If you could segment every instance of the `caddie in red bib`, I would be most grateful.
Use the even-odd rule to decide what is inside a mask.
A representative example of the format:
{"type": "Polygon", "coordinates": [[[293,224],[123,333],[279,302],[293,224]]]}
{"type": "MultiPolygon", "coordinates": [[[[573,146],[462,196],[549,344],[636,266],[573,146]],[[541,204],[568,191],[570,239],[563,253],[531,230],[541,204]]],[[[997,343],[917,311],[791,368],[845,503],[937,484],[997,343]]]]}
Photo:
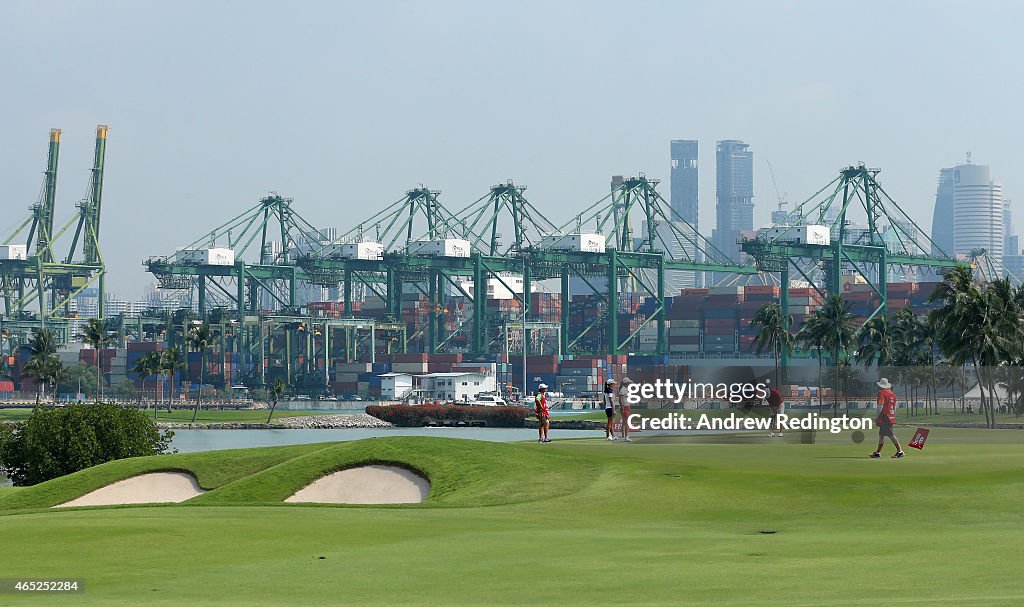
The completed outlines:
{"type": "Polygon", "coordinates": [[[893,429],[896,422],[895,410],[897,405],[897,398],[892,390],[892,386],[887,378],[881,378],[877,383],[880,389],[876,402],[879,407],[879,411],[875,421],[879,431],[878,445],[875,451],[870,454],[870,458],[880,458],[885,438],[889,438],[898,451],[891,457],[895,459],[904,457],[905,453],[902,449],[893,429]]]}

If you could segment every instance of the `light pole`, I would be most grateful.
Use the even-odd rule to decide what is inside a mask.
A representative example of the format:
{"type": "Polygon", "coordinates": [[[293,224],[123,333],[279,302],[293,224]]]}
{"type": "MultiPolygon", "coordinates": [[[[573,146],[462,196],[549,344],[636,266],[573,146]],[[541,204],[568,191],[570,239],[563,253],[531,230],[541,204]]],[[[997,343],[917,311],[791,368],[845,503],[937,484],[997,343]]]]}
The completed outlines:
{"type": "Polygon", "coordinates": [[[522,341],[523,359],[523,386],[522,397],[525,402],[527,388],[527,317],[529,306],[529,297],[526,291],[526,280],[529,272],[528,263],[528,258],[525,254],[523,257],[523,292],[522,296],[523,302],[523,313],[522,317],[523,335],[522,341]]]}

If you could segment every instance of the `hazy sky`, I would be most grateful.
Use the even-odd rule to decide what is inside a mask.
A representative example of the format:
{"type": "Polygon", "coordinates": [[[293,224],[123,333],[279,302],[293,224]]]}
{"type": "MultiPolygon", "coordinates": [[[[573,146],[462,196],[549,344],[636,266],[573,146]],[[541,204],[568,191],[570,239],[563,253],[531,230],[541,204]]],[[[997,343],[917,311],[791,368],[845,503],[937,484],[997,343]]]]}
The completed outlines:
{"type": "Polygon", "coordinates": [[[137,296],[150,279],[140,264],[147,256],[171,253],[274,190],[295,198],[296,209],[314,224],[346,228],[420,183],[442,191],[442,201],[453,210],[486,193],[489,186],[509,178],[528,186],[527,197],[557,224],[607,192],[610,175],[642,173],[665,180],[660,189],[668,198],[669,140],[697,138],[701,146],[701,230],[709,236],[714,220],[714,141],[742,138],[754,151],[757,222],[766,221],[776,199],[765,161],[772,162],[782,191],[799,201],[832,179],[841,167],[861,160],[881,168],[882,185],[925,226],[929,226],[939,167],[955,165],[970,150],[976,163],[990,164],[1007,197],[1022,199],[1020,28],[1024,6],[1009,2],[278,2],[7,2],[0,3],[0,109],[5,137],[0,152],[2,230],[20,222],[39,195],[49,127],[64,129],[58,197],[58,222],[86,192],[96,123],[110,124],[102,231],[112,291],[137,296]]]}

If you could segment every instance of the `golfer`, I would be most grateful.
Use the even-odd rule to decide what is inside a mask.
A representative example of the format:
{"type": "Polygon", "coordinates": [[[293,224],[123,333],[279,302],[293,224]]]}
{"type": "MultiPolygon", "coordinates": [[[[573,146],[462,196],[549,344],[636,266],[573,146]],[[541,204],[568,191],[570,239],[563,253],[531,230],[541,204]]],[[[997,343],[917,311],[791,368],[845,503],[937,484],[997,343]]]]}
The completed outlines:
{"type": "Polygon", "coordinates": [[[897,451],[891,458],[902,458],[905,454],[899,442],[894,433],[893,428],[896,421],[895,410],[897,403],[896,394],[891,390],[892,386],[889,380],[883,377],[877,383],[880,389],[876,401],[880,408],[875,421],[879,429],[879,436],[877,449],[870,454],[870,458],[880,458],[886,436],[890,439],[897,451]]]}
{"type": "MultiPolygon", "coordinates": [[[[770,380],[766,380],[765,383],[768,387],[768,394],[766,398],[767,403],[771,410],[769,439],[775,436],[774,432],[778,429],[778,417],[783,411],[784,403],[782,395],[776,387],[772,386],[770,380]]],[[[782,437],[785,435],[780,430],[777,436],[782,437]]]]}
{"type": "Polygon", "coordinates": [[[609,379],[604,386],[604,404],[607,421],[606,422],[606,440],[613,441],[617,440],[613,430],[613,425],[615,413],[615,398],[616,400],[615,387],[616,383],[614,379],[609,379]]]}
{"type": "Polygon", "coordinates": [[[628,398],[630,385],[634,382],[628,377],[624,377],[619,392],[619,405],[621,417],[621,434],[623,442],[631,442],[629,435],[629,424],[628,420],[631,414],[631,406],[628,398]]]}
{"type": "Polygon", "coordinates": [[[538,387],[538,391],[535,397],[535,411],[538,421],[539,443],[544,443],[551,442],[548,435],[550,424],[550,414],[547,397],[547,384],[541,383],[538,387]]]}

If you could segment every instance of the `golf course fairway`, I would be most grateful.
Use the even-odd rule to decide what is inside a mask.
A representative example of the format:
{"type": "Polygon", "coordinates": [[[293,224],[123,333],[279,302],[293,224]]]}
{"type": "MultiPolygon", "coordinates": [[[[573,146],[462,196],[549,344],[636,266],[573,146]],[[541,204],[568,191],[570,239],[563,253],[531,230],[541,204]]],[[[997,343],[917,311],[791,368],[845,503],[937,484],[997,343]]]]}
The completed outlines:
{"type": "Polygon", "coordinates": [[[1018,431],[935,429],[924,451],[910,450],[903,460],[868,460],[874,437],[855,444],[849,434],[819,435],[813,445],[747,435],[725,444],[643,435],[630,445],[595,439],[559,440],[549,444],[490,443],[442,438],[394,437],[351,442],[171,455],[115,461],[32,487],[0,490],[1,576],[84,579],[85,593],[36,597],[0,595],[0,605],[636,605],[1023,605],[1024,590],[1019,573],[1024,551],[1024,435],[1018,431]],[[432,487],[425,503],[381,506],[350,506],[282,503],[294,491],[333,471],[368,463],[398,464],[428,476],[432,487]],[[207,493],[180,504],[51,509],[59,504],[126,477],[161,470],[189,471],[207,493]]]}

